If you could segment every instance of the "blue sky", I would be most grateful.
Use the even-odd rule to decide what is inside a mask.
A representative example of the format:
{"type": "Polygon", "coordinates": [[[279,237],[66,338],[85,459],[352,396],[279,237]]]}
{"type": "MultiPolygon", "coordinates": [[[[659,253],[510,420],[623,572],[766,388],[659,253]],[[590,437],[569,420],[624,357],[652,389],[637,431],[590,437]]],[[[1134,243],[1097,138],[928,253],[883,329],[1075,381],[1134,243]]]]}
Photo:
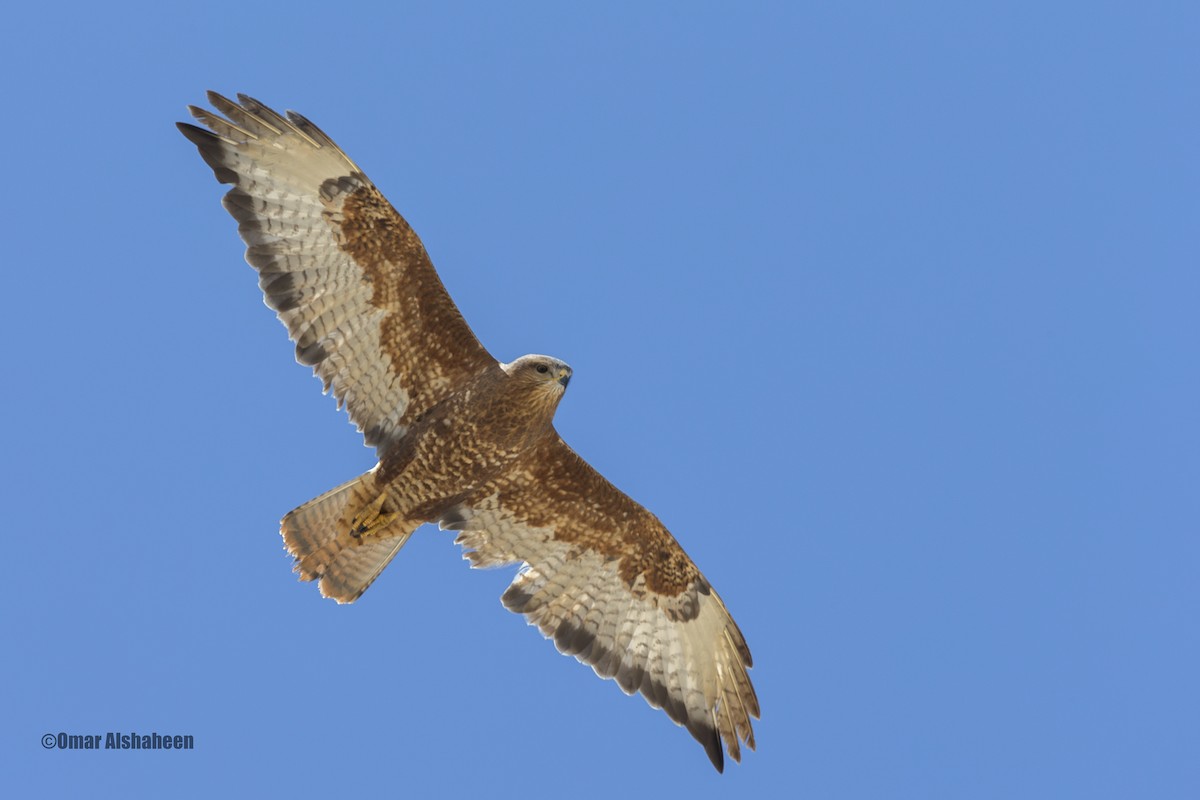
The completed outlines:
{"type": "Polygon", "coordinates": [[[3,37],[6,375],[3,469],[10,582],[4,609],[3,775],[14,796],[278,794],[501,797],[532,789],[583,798],[637,795],[849,798],[1194,797],[1200,792],[1200,596],[1197,256],[1199,15],[1190,4],[1036,3],[559,5],[216,3],[180,6],[27,4],[9,12],[3,37]],[[424,528],[357,605],[339,608],[293,578],[276,529],[287,510],[372,466],[372,454],[303,367],[261,298],[211,173],[172,125],[211,88],[304,112],[344,147],[418,230],[464,315],[497,358],[547,351],[576,368],[557,427],[594,466],[664,520],[724,597],[755,653],[759,750],[718,776],[686,732],[569,659],[497,602],[512,573],[469,571],[448,534],[424,528]],[[45,732],[192,733],[193,752],[61,752],[40,747],[45,732]]]}

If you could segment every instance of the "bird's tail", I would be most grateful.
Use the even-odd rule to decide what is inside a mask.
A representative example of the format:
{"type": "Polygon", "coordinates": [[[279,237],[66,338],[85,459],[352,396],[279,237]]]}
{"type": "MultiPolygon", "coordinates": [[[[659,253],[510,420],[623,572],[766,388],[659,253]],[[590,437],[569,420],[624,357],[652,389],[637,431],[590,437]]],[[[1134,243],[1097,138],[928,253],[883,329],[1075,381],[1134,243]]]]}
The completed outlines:
{"type": "Polygon", "coordinates": [[[304,581],[319,579],[320,593],[341,603],[351,603],[361,595],[387,565],[421,523],[405,520],[389,508],[387,494],[377,489],[373,472],[368,472],[319,496],[288,513],[281,522],[281,532],[289,553],[297,560],[294,569],[304,581]]]}

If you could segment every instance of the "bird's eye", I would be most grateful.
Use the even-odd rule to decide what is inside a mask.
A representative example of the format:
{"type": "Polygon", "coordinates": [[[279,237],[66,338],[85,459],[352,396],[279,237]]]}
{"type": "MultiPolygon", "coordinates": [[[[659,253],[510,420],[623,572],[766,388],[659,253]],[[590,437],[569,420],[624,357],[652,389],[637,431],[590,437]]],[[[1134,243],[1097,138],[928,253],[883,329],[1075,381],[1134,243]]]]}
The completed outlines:
{"type": "Polygon", "coordinates": [[[548,367],[544,364],[540,364],[536,366],[536,371],[543,374],[549,372],[548,367]]]}

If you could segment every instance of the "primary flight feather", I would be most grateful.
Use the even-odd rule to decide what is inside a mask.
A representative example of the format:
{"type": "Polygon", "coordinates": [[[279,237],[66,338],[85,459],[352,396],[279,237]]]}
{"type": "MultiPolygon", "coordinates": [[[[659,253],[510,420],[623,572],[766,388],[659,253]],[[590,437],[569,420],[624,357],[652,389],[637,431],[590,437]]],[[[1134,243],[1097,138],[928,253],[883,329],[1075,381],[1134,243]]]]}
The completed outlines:
{"type": "Polygon", "coordinates": [[[235,102],[210,91],[208,99],[220,115],[193,106],[188,109],[206,128],[177,124],[221,182],[233,185],[222,203],[235,219],[266,301],[289,330],[300,363],[311,366],[379,455],[375,468],[288,513],[280,530],[302,580],[318,580],[321,593],[341,603],[352,603],[367,589],[421,523],[453,529],[473,566],[524,565],[501,601],[540,629],[557,647],[666,713],[701,742],[716,769],[723,770],[724,748],[739,761],[742,742],[754,749],[752,722],[760,708],[747,672],[752,655],[723,602],[658,518],[613,486],[564,443],[551,423],[572,373],[564,362],[547,356],[529,355],[501,364],[479,342],[450,298],[417,235],[355,164],[317,127],[294,111],[281,115],[243,94],[235,102]]]}

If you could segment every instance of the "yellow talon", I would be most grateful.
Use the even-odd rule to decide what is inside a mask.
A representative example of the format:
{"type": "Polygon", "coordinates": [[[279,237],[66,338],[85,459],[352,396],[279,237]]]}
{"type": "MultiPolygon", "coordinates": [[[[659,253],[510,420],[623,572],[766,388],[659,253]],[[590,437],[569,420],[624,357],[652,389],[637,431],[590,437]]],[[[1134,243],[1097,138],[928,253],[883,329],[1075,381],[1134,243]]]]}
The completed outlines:
{"type": "Polygon", "coordinates": [[[399,515],[394,512],[386,512],[382,510],[387,498],[387,493],[381,493],[378,497],[356,514],[352,519],[350,525],[350,534],[357,542],[361,543],[363,539],[385,528],[397,519],[399,515]]]}

